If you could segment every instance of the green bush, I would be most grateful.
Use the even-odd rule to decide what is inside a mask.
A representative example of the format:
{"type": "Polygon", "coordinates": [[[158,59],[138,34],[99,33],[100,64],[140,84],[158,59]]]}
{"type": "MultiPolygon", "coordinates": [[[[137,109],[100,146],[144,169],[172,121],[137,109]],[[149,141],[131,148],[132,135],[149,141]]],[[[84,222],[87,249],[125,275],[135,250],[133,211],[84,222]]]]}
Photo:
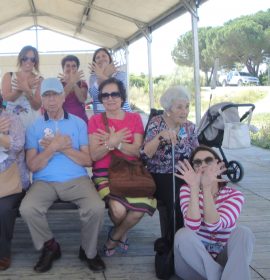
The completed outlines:
{"type": "Polygon", "coordinates": [[[270,124],[264,126],[263,125],[257,133],[251,133],[251,140],[252,144],[258,146],[262,148],[269,149],[270,149],[270,124]]]}

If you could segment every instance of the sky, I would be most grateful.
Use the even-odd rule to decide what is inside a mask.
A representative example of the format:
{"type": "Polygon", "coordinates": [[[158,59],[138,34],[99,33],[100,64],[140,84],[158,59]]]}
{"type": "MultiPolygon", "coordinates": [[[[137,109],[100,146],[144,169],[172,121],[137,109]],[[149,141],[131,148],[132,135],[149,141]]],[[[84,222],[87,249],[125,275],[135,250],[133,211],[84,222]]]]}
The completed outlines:
{"type": "MultiPolygon", "coordinates": [[[[177,41],[178,37],[186,32],[191,30],[191,17],[188,13],[170,22],[152,33],[152,50],[153,76],[165,74],[173,73],[176,66],[172,60],[171,56],[171,52],[177,41]]],[[[261,10],[266,11],[270,6],[270,0],[209,0],[200,6],[198,10],[199,21],[198,28],[208,26],[220,26],[229,20],[239,17],[243,15],[253,14],[261,10]]],[[[52,51],[52,46],[51,42],[56,42],[53,45],[53,51],[59,51],[66,50],[71,52],[74,50],[80,50],[84,51],[95,50],[96,46],[61,35],[44,29],[39,37],[39,50],[43,52],[48,51],[52,51]]],[[[130,73],[140,74],[148,72],[147,59],[147,46],[146,39],[142,38],[129,46],[129,67],[130,73]]],[[[31,31],[25,31],[0,41],[0,53],[18,53],[23,46],[31,44],[35,47],[35,32],[31,31]]]]}

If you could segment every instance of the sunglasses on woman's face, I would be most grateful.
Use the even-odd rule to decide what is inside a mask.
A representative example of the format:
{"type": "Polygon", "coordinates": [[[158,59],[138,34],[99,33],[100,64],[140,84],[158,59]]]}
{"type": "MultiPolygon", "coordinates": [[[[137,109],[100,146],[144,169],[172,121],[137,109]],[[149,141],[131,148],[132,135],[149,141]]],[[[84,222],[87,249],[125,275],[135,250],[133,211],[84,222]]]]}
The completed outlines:
{"type": "Polygon", "coordinates": [[[22,59],[23,62],[30,61],[33,63],[37,62],[36,61],[36,58],[34,57],[23,56],[22,59]]]}
{"type": "Polygon", "coordinates": [[[201,166],[202,166],[203,162],[207,165],[211,165],[214,161],[214,158],[209,156],[209,157],[204,158],[206,159],[194,159],[192,162],[193,166],[197,168],[201,166]]]}
{"type": "Polygon", "coordinates": [[[120,92],[113,92],[111,93],[101,93],[101,99],[104,100],[108,100],[110,96],[112,99],[120,98],[121,97],[120,92]]]}

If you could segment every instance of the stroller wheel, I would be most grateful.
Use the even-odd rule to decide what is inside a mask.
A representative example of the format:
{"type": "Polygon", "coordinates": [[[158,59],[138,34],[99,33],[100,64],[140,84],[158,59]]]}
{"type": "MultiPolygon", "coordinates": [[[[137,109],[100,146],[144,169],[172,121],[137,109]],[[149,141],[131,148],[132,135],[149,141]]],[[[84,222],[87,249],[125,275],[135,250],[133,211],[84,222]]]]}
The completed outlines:
{"type": "Polygon", "coordinates": [[[242,166],[239,162],[235,161],[229,161],[227,168],[227,176],[231,182],[235,183],[240,181],[243,177],[244,173],[244,170],[242,166]]]}

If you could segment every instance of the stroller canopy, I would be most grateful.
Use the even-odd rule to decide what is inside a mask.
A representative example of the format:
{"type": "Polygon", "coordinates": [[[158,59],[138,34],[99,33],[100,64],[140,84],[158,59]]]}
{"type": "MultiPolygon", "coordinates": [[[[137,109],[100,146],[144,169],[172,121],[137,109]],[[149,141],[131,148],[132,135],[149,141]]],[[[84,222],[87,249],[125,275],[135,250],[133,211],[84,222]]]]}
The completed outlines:
{"type": "Polygon", "coordinates": [[[223,103],[218,103],[210,107],[203,116],[199,124],[197,132],[198,136],[199,136],[203,133],[205,138],[210,141],[212,141],[217,137],[220,130],[224,131],[224,121],[225,123],[224,117],[226,120],[226,122],[240,122],[239,112],[237,107],[230,107],[226,109],[221,113],[222,108],[226,107],[225,106],[233,104],[234,103],[228,102],[221,102],[223,103]]]}

